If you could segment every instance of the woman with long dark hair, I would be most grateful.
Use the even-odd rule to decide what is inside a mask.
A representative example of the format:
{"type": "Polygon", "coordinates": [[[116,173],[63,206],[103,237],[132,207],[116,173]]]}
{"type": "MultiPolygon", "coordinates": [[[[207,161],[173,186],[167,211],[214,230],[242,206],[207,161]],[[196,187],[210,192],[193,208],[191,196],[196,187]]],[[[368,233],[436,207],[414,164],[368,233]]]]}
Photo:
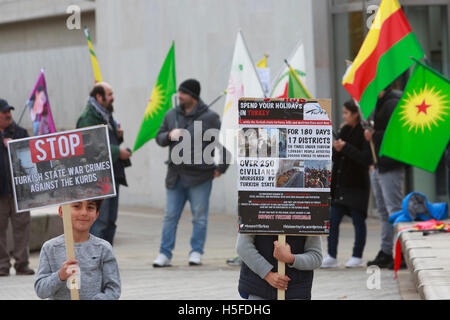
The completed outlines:
{"type": "Polygon", "coordinates": [[[345,214],[351,216],[355,230],[355,238],[352,256],[345,265],[347,267],[363,267],[363,262],[362,257],[366,239],[366,225],[365,220],[367,216],[367,211],[370,188],[369,171],[369,167],[372,161],[370,147],[369,143],[364,139],[364,130],[361,124],[361,119],[359,109],[354,102],[351,100],[344,103],[343,110],[343,115],[344,125],[340,131],[337,139],[333,144],[333,160],[331,190],[332,200],[330,220],[330,231],[328,239],[328,254],[323,261],[322,268],[334,268],[339,266],[337,259],[337,252],[339,233],[339,226],[345,214]]]}

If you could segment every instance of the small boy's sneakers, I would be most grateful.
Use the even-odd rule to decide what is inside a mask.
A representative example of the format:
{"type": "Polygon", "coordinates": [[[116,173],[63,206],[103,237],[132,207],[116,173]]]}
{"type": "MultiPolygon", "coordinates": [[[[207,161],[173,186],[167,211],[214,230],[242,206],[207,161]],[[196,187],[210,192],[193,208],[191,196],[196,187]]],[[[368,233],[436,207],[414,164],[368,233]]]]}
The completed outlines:
{"type": "Polygon", "coordinates": [[[170,259],[165,255],[161,253],[160,253],[154,261],[153,263],[153,267],[157,268],[160,267],[170,267],[171,265],[171,259],[170,259]]]}

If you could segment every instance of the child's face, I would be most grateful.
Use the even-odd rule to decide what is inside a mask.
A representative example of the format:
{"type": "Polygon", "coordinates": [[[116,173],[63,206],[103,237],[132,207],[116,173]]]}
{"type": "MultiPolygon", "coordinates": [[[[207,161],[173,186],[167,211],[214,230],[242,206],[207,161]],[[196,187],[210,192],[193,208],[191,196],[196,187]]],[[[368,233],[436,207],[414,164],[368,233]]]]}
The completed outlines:
{"type": "MultiPolygon", "coordinates": [[[[99,213],[97,209],[96,201],[83,201],[81,202],[75,202],[70,204],[71,215],[72,221],[72,228],[79,232],[89,232],[92,225],[98,217],[99,213]]],[[[62,217],[62,210],[60,210],[60,214],[62,217]]]]}

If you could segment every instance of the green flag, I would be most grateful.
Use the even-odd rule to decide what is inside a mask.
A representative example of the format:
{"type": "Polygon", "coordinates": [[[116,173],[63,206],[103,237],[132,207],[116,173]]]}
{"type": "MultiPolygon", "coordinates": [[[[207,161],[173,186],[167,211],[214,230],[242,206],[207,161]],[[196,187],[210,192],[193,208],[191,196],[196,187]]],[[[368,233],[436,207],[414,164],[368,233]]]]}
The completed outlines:
{"type": "Polygon", "coordinates": [[[392,115],[384,136],[379,155],[384,155],[403,162],[431,172],[435,171],[450,138],[450,81],[436,71],[424,65],[416,60],[417,63],[408,82],[402,97],[392,115]]]}
{"type": "Polygon", "coordinates": [[[172,96],[176,91],[175,55],[174,48],[174,43],[173,43],[167,55],[151,94],[151,97],[148,103],[141,126],[135,141],[133,152],[137,150],[150,140],[155,137],[163,121],[165,113],[172,108],[172,96]]]}
{"type": "Polygon", "coordinates": [[[290,65],[289,68],[289,81],[288,94],[288,98],[296,98],[307,99],[311,99],[311,96],[308,91],[304,86],[301,81],[296,72],[290,65]]]}

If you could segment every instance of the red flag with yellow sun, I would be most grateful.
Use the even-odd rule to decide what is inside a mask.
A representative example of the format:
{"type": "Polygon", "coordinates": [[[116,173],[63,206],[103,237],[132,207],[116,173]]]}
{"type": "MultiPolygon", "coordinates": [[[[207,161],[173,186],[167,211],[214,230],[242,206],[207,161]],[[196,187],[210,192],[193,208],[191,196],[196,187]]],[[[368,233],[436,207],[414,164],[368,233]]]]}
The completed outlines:
{"type": "Polygon", "coordinates": [[[392,115],[384,136],[379,155],[384,155],[403,162],[431,172],[435,171],[439,162],[450,139],[450,80],[434,70],[416,60],[417,63],[409,80],[402,97],[392,115]]]}

